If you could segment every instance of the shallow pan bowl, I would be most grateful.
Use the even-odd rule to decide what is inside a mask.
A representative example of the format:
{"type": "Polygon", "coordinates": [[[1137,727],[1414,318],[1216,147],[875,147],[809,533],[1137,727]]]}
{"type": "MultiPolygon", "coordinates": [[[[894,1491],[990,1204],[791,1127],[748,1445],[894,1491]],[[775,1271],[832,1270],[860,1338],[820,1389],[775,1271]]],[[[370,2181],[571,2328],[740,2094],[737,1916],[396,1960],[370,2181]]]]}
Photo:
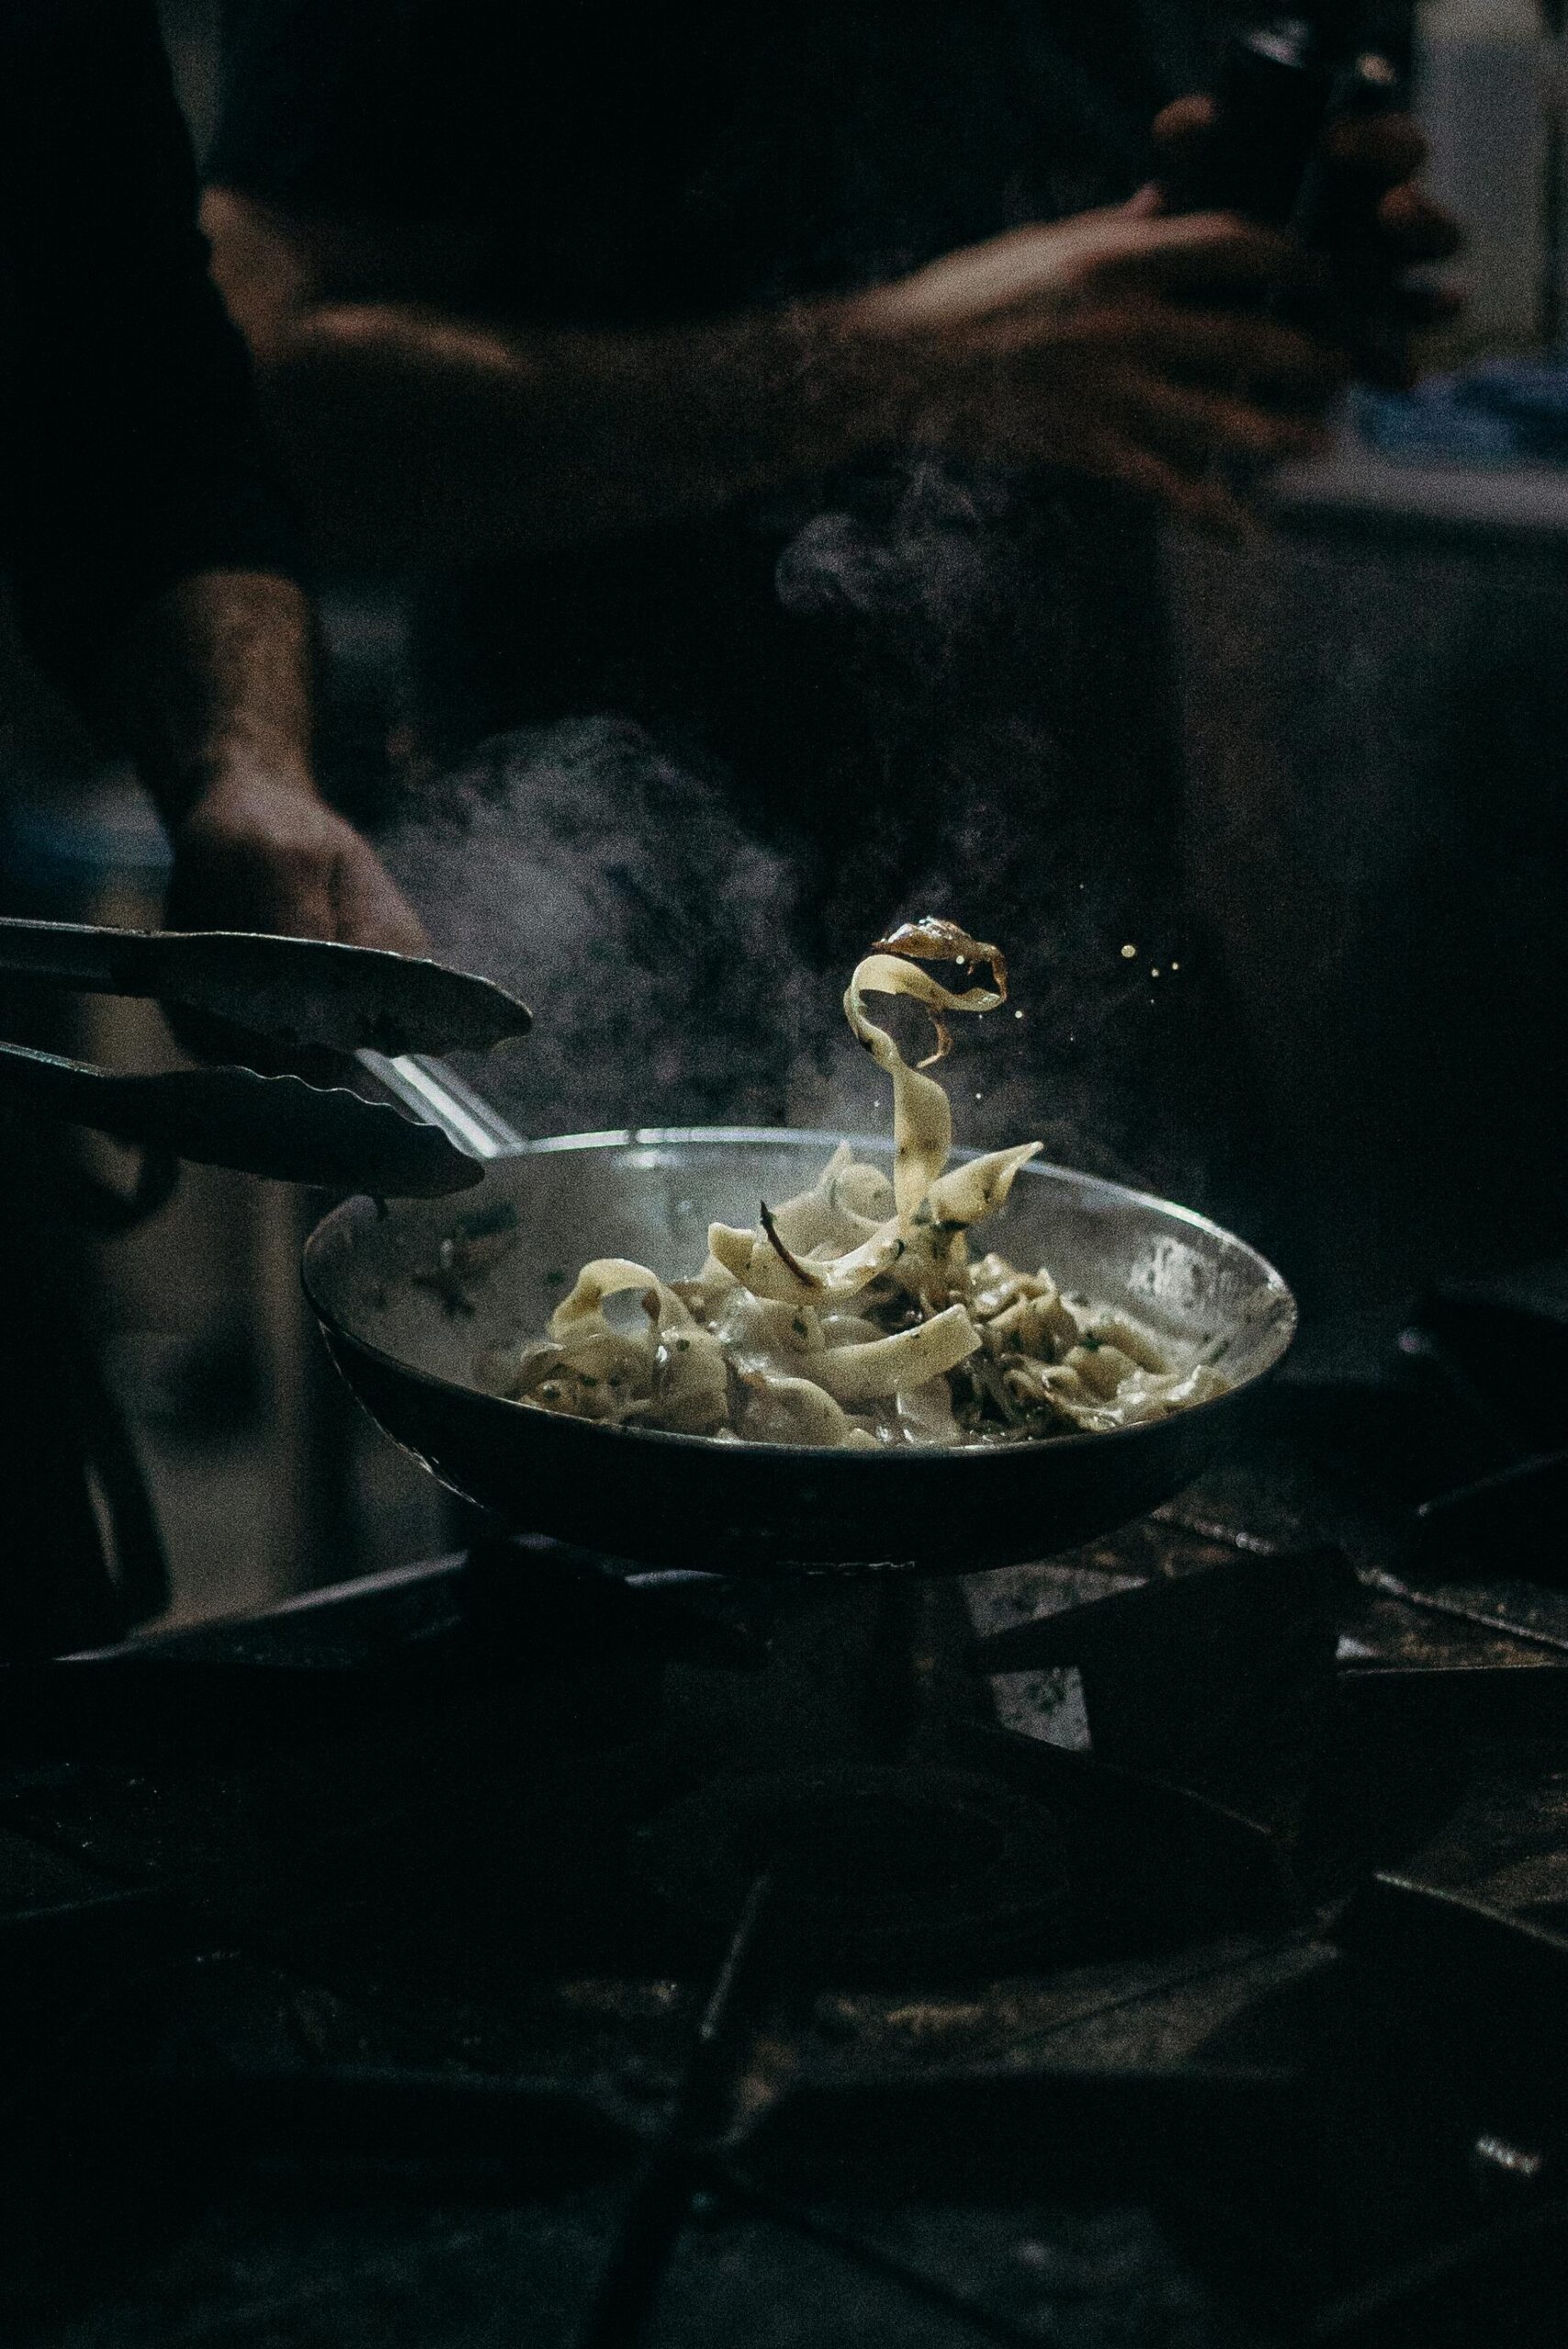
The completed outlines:
{"type": "MultiPolygon", "coordinates": [[[[1065,1291],[1129,1309],[1153,1330],[1203,1348],[1233,1383],[1226,1396],[1159,1421],[1116,1432],[971,1450],[867,1453],[743,1444],[595,1425],[506,1402],[472,1386],[469,1365],[481,1349],[543,1330],[551,1308],[589,1257],[619,1254],[680,1278],[701,1266],[709,1221],[751,1222],[762,1198],[774,1205],[810,1185],[840,1137],[829,1133],[743,1129],[652,1129],[548,1140],[491,1163],[482,1186],[454,1200],[346,1201],[318,1226],[305,1248],[304,1282],[337,1364],[373,1419],[451,1488],[519,1530],[543,1533],[624,1559],[742,1572],[902,1568],[941,1574],[1023,1562],[1067,1550],[1149,1511],[1208,1467],[1232,1444],[1263,1379],[1284,1354],[1296,1328],[1296,1305],[1281,1275],[1242,1241],[1184,1208],[1071,1170],[1035,1164],[1022,1170],[1006,1210],[984,1227],[984,1241],[1027,1268],[1045,1264],[1065,1291]],[[495,1259],[465,1274],[465,1257],[495,1259]]],[[[886,1143],[850,1137],[857,1154],[887,1166],[886,1143]]]]}

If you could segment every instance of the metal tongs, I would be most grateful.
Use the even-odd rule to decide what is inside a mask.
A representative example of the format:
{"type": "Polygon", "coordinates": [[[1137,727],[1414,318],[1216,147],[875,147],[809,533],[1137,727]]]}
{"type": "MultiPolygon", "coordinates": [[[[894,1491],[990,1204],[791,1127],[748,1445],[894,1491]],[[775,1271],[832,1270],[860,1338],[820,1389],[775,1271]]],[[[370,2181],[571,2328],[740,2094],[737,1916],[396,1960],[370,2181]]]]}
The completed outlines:
{"type": "Polygon", "coordinates": [[[442,1196],[479,1182],[484,1160],[517,1144],[510,1128],[434,1056],[451,1050],[483,1052],[528,1030],[531,1014],[517,997],[489,981],[428,960],[338,943],[238,932],[152,932],[0,918],[0,977],[78,991],[156,999],[161,1005],[207,1016],[287,1049],[324,1049],[352,1054],[383,1091],[420,1114],[417,1123],[384,1098],[237,1064],[121,1074],[17,1044],[0,1043],[0,1085],[37,1108],[147,1151],[291,1182],[389,1196],[442,1196]]]}

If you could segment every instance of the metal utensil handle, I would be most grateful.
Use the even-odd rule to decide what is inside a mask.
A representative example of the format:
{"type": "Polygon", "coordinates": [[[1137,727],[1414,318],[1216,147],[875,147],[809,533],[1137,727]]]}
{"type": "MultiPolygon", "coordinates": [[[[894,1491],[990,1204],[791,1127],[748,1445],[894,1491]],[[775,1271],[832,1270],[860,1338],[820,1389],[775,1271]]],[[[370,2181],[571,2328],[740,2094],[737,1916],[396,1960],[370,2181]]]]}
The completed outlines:
{"type": "Polygon", "coordinates": [[[414,1049],[484,1051],[528,1032],[531,1015],[518,999],[489,980],[425,958],[328,941],[245,932],[130,930],[0,918],[0,974],[73,989],[143,997],[207,1015],[286,1045],[314,1044],[349,1052],[362,1046],[391,1055],[414,1049]]]}
{"type": "Polygon", "coordinates": [[[525,1149],[524,1139],[499,1112],[479,1096],[444,1061],[429,1056],[410,1054],[389,1057],[365,1048],[355,1054],[358,1061],[386,1092],[422,1119],[439,1128],[459,1148],[473,1158],[487,1162],[525,1149]]]}
{"type": "Polygon", "coordinates": [[[7,918],[0,918],[0,974],[73,990],[115,991],[115,941],[112,934],[93,926],[7,918]]]}
{"type": "Polygon", "coordinates": [[[450,1132],[428,1122],[412,1124],[393,1107],[342,1089],[320,1089],[294,1075],[266,1076],[238,1067],[182,1069],[150,1074],[111,1074],[72,1060],[10,1044],[0,1044],[0,1085],[43,1111],[139,1147],[270,1178],[337,1189],[348,1187],[381,1196],[439,1196],[472,1186],[480,1176],[472,1152],[453,1148],[450,1132]]]}

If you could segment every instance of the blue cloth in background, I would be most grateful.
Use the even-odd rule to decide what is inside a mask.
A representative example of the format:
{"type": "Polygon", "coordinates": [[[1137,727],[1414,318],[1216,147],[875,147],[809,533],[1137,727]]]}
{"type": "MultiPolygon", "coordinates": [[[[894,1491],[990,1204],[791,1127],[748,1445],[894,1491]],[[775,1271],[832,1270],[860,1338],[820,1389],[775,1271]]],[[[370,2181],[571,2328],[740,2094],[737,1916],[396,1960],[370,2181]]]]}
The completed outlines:
{"type": "Polygon", "coordinates": [[[1568,355],[1536,360],[1498,360],[1478,362],[1458,373],[1430,378],[1410,393],[1392,394],[1362,389],[1352,395],[1351,419],[1360,438],[1385,455],[1407,462],[1444,462],[1478,464],[1526,462],[1568,464],[1568,355]]]}

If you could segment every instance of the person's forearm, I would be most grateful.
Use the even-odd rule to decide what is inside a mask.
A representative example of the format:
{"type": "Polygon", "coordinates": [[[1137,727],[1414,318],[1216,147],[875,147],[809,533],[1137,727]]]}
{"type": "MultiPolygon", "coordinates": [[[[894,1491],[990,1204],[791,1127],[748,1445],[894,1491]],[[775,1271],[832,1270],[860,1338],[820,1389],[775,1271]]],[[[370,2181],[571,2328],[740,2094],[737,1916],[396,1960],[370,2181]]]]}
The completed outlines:
{"type": "Polygon", "coordinates": [[[423,925],[361,835],[318,796],[312,767],[312,688],[315,640],[312,610],[299,588],[282,574],[213,572],[191,576],[165,596],[146,602],[121,631],[102,688],[159,808],[174,854],[164,920],[172,928],[258,931],[420,953],[429,951],[423,925]]]}
{"type": "Polygon", "coordinates": [[[511,331],[397,305],[342,304],[308,308],[258,353],[261,395],[303,521],[317,550],[341,560],[468,561],[529,551],[705,511],[839,463],[895,437],[895,395],[876,339],[858,331],[851,306],[825,305],[708,327],[656,333],[511,331]]]}
{"type": "Polygon", "coordinates": [[[103,678],[103,697],[168,826],[176,827],[216,783],[265,780],[270,787],[314,795],[312,769],[314,629],[310,606],[298,585],[280,575],[236,572],[196,574],[139,607],[118,633],[103,678]]]}

